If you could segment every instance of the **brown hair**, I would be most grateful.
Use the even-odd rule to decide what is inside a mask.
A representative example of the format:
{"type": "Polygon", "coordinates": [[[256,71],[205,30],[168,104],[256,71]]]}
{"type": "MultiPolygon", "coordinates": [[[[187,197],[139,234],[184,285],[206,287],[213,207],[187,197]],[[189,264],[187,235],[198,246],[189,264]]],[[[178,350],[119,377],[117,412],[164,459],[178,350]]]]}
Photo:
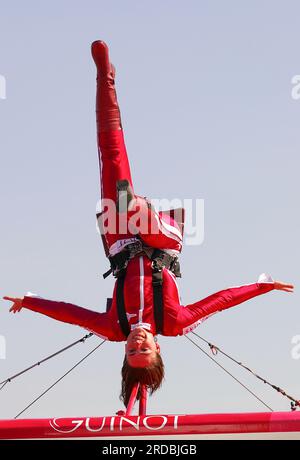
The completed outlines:
{"type": "Polygon", "coordinates": [[[130,366],[125,355],[121,372],[122,380],[120,398],[124,403],[125,406],[127,407],[134,384],[139,381],[140,385],[137,396],[137,400],[139,400],[141,395],[141,385],[144,384],[151,395],[162,385],[162,381],[164,377],[164,365],[160,354],[156,351],[156,357],[153,363],[149,367],[138,368],[130,366]]]}

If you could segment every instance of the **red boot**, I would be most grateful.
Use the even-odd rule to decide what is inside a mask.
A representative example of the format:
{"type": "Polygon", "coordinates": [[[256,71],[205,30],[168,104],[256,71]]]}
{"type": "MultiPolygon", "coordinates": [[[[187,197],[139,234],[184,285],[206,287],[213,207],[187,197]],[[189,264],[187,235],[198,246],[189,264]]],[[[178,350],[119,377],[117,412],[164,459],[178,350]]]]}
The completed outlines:
{"type": "Polygon", "coordinates": [[[92,56],[97,68],[97,85],[96,108],[97,127],[99,146],[100,144],[100,132],[116,130],[122,129],[120,111],[119,109],[115,87],[115,67],[110,63],[109,56],[109,49],[105,42],[101,41],[94,41],[91,47],[92,56]]]}
{"type": "Polygon", "coordinates": [[[97,69],[101,76],[102,75],[108,75],[111,71],[111,65],[109,59],[109,51],[108,47],[105,42],[98,40],[100,41],[94,41],[91,46],[91,51],[93,59],[96,65],[97,69]]]}

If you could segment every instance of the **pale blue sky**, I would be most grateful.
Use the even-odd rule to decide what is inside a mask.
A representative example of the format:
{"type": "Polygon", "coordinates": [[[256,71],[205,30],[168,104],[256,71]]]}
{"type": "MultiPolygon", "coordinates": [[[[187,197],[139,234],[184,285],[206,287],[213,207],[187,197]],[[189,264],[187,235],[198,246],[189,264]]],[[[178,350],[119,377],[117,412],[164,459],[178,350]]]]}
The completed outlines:
{"type": "MultiPolygon", "coordinates": [[[[0,74],[6,77],[7,99],[0,99],[1,168],[0,195],[2,213],[0,274],[2,295],[24,295],[28,290],[54,300],[63,300],[101,311],[112,290],[114,279],[102,280],[102,274],[108,267],[95,226],[95,208],[99,193],[98,167],[95,130],[95,68],[90,56],[90,43],[97,38],[108,42],[117,72],[116,82],[127,146],[137,193],[157,198],[205,199],[205,239],[201,246],[184,248],[181,259],[183,278],[179,282],[183,304],[188,304],[226,287],[255,282],[260,273],[267,272],[277,279],[295,283],[295,294],[272,292],[208,319],[196,332],[214,342],[296,397],[300,397],[300,361],[291,358],[291,338],[300,333],[299,290],[299,131],[300,101],[291,97],[291,78],[300,73],[299,47],[300,37],[299,21],[300,5],[298,1],[130,1],[42,1],[0,1],[0,74]]],[[[263,407],[216,367],[183,337],[160,339],[166,367],[166,380],[162,389],[149,403],[148,413],[178,413],[264,411],[263,407]]],[[[24,417],[110,415],[122,407],[118,400],[123,344],[107,342],[101,349],[26,413],[24,417]]],[[[15,316],[8,313],[8,303],[1,300],[0,333],[6,340],[6,360],[0,360],[1,380],[85,334],[83,330],[25,310],[15,316]]],[[[7,386],[0,394],[1,402],[0,418],[11,418],[99,342],[94,338],[7,386]]],[[[238,369],[236,374],[276,410],[289,410],[289,402],[238,369]]]]}

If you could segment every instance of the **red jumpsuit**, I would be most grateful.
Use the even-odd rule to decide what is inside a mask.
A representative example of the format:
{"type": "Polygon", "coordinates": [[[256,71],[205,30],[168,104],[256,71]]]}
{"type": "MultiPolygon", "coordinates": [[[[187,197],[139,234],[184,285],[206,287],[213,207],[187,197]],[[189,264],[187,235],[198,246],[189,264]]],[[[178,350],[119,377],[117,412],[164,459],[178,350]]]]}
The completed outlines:
{"type": "MultiPolygon", "coordinates": [[[[130,169],[126,151],[114,83],[114,67],[109,63],[108,50],[104,42],[95,42],[92,46],[92,53],[98,70],[96,106],[98,147],[100,167],[101,194],[103,199],[109,199],[116,203],[116,181],[127,179],[133,188],[130,169]]],[[[274,289],[274,281],[262,276],[257,283],[225,289],[193,304],[185,306],[181,306],[175,277],[172,272],[163,268],[163,300],[164,312],[163,335],[170,336],[182,335],[188,332],[213,313],[223,310],[274,289]]],[[[100,313],[67,303],[48,300],[32,295],[26,295],[22,303],[23,307],[39,312],[58,320],[78,325],[91,331],[100,336],[112,341],[122,341],[126,340],[119,324],[116,302],[116,284],[111,307],[108,312],[100,313]]],[[[127,268],[124,287],[124,297],[126,313],[131,329],[139,325],[156,335],[153,307],[152,271],[150,259],[145,255],[139,255],[130,260],[127,268]]],[[[141,210],[152,225],[153,233],[138,231],[138,236],[146,245],[164,250],[176,254],[180,252],[182,247],[182,235],[179,226],[170,216],[162,212],[157,213],[146,206],[141,210]]],[[[136,236],[131,229],[124,234],[118,233],[120,215],[116,214],[116,231],[107,232],[102,238],[111,256],[120,251],[123,245],[136,236]]],[[[128,219],[132,214],[128,213],[128,219]]]]}

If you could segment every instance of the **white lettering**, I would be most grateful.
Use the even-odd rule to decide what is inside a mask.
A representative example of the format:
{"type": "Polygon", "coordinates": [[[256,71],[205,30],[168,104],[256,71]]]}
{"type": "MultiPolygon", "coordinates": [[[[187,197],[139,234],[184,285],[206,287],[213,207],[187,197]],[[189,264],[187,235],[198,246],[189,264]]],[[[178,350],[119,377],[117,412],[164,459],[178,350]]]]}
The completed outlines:
{"type": "Polygon", "coordinates": [[[296,346],[292,348],[291,352],[292,358],[296,360],[300,359],[300,335],[295,335],[297,336],[293,336],[291,342],[292,344],[296,344],[296,346]]]}
{"type": "Polygon", "coordinates": [[[300,75],[296,75],[292,77],[291,83],[296,86],[292,87],[291,95],[294,100],[296,100],[300,99],[300,75]]]}
{"type": "Polygon", "coordinates": [[[125,455],[130,457],[131,458],[134,456],[137,448],[135,445],[134,447],[128,446],[114,446],[110,444],[107,446],[103,447],[102,451],[102,455],[121,455],[121,456],[125,455]]]}
{"type": "Polygon", "coordinates": [[[190,236],[185,238],[185,243],[192,246],[199,245],[203,244],[204,238],[204,199],[195,199],[195,214],[193,211],[193,200],[184,200],[184,207],[186,211],[185,234],[190,236]],[[193,213],[195,216],[195,225],[193,225],[193,213]]]}
{"type": "Polygon", "coordinates": [[[62,433],[70,433],[75,431],[83,424],[84,420],[85,419],[79,420],[75,420],[71,421],[71,424],[76,424],[76,426],[75,427],[70,429],[65,427],[60,427],[58,423],[57,424],[57,420],[62,420],[60,419],[54,419],[50,421],[50,426],[56,431],[62,433]]]}
{"type": "Polygon", "coordinates": [[[154,235],[162,232],[170,235],[176,240],[181,241],[182,237],[179,229],[169,224],[166,219],[160,219],[158,213],[161,212],[168,214],[171,210],[175,218],[179,225],[184,224],[184,233],[187,235],[185,243],[189,245],[200,245],[204,240],[204,199],[184,199],[183,202],[179,199],[151,199],[150,202],[154,210],[149,217],[148,208],[138,202],[136,206],[132,209],[130,215],[125,211],[119,214],[116,209],[116,203],[110,199],[105,199],[97,202],[96,209],[99,233],[102,235],[109,234],[113,234],[124,235],[128,233],[132,235],[143,234],[149,234],[154,235]]]}
{"type": "Polygon", "coordinates": [[[112,417],[110,423],[110,431],[114,431],[114,423],[115,417],[112,417]]]}
{"type": "Polygon", "coordinates": [[[0,99],[6,99],[6,80],[4,76],[2,75],[0,75],[0,99]]]}
{"type": "Polygon", "coordinates": [[[4,336],[0,335],[0,359],[6,359],[6,340],[4,336]]]}
{"type": "Polygon", "coordinates": [[[178,426],[179,415],[170,416],[156,415],[152,415],[143,417],[137,416],[136,420],[132,420],[132,418],[122,416],[118,417],[113,416],[111,417],[87,418],[75,420],[56,418],[49,421],[50,426],[57,432],[66,434],[74,432],[81,427],[85,427],[88,432],[95,432],[107,431],[109,425],[110,432],[115,431],[117,427],[120,432],[129,432],[133,427],[136,431],[140,430],[141,423],[147,429],[151,431],[158,431],[163,429],[169,421],[171,426],[171,421],[172,419],[174,429],[177,430],[178,426]],[[127,431],[126,428],[130,428],[127,431]]]}
{"type": "MultiPolygon", "coordinates": [[[[91,428],[90,425],[90,418],[86,418],[86,420],[85,425],[87,430],[93,432],[102,431],[103,428],[105,424],[106,418],[107,417],[102,417],[102,423],[100,428],[91,428]]],[[[93,419],[93,423],[94,421],[96,419],[93,419]]]]}
{"type": "Polygon", "coordinates": [[[130,424],[137,430],[139,430],[140,417],[137,417],[137,421],[135,423],[134,421],[124,417],[120,417],[120,431],[122,431],[123,421],[125,421],[130,424]]]}
{"type": "Polygon", "coordinates": [[[179,416],[177,415],[175,415],[174,418],[174,429],[178,429],[178,420],[179,416]]]}
{"type": "Polygon", "coordinates": [[[150,430],[156,431],[162,429],[166,424],[168,420],[169,419],[165,416],[148,416],[143,419],[143,423],[146,428],[150,430]],[[148,420],[153,419],[153,418],[156,419],[161,418],[162,420],[162,424],[159,426],[152,427],[148,425],[148,420]]]}

